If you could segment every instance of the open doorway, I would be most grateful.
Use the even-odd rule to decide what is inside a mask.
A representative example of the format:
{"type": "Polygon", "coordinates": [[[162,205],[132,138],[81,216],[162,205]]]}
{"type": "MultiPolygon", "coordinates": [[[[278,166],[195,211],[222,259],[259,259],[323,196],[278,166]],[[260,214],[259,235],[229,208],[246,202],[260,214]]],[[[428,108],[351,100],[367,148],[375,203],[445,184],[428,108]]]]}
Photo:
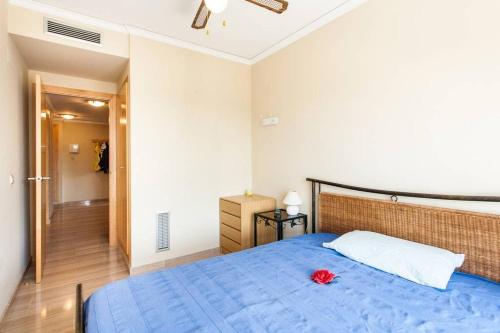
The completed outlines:
{"type": "Polygon", "coordinates": [[[126,79],[112,94],[43,85],[40,74],[36,74],[33,79],[29,131],[30,174],[28,181],[30,192],[30,228],[32,261],[21,282],[5,317],[10,326],[24,332],[41,331],[67,332],[74,331],[75,311],[80,303],[75,298],[76,285],[83,284],[84,299],[103,285],[129,276],[130,240],[129,151],[128,84],[126,79]],[[102,169],[106,165],[97,168],[97,147],[107,139],[109,144],[109,169],[107,175],[102,169]],[[94,187],[89,193],[89,184],[97,180],[90,177],[100,178],[100,191],[94,187]],[[88,110],[86,104],[92,101],[104,102],[103,107],[96,103],[88,110]],[[90,130],[92,125],[99,125],[98,129],[90,130]],[[105,191],[106,182],[109,190],[107,197],[105,191]],[[66,114],[75,116],[63,119],[66,114]],[[78,143],[78,148],[71,146],[78,143]],[[89,154],[94,158],[86,158],[89,154]]]}
{"type": "MultiPolygon", "coordinates": [[[[50,174],[50,189],[49,193],[51,205],[50,210],[52,219],[55,209],[67,206],[83,205],[88,206],[99,203],[109,204],[109,153],[110,149],[109,142],[109,103],[101,100],[91,100],[79,97],[51,94],[46,94],[47,105],[51,113],[51,135],[50,156],[51,161],[50,174]]],[[[110,231],[106,231],[107,238],[110,231]]]]}
{"type": "Polygon", "coordinates": [[[130,252],[128,150],[128,85],[126,79],[117,95],[50,86],[41,85],[40,94],[42,127],[41,125],[42,178],[41,205],[43,223],[40,228],[32,228],[33,249],[37,259],[36,282],[42,282],[44,271],[46,258],[52,253],[63,252],[93,251],[99,248],[103,250],[106,256],[117,254],[129,264],[130,252]]]}

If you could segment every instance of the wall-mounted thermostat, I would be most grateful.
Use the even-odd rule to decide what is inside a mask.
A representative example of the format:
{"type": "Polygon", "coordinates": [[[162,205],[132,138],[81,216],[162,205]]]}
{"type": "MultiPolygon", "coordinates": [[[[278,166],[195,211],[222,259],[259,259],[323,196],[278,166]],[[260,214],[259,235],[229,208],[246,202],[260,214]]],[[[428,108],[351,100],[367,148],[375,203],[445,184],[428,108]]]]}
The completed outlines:
{"type": "Polygon", "coordinates": [[[80,149],[79,144],[70,144],[69,147],[69,152],[72,154],[78,154],[80,149]]]}

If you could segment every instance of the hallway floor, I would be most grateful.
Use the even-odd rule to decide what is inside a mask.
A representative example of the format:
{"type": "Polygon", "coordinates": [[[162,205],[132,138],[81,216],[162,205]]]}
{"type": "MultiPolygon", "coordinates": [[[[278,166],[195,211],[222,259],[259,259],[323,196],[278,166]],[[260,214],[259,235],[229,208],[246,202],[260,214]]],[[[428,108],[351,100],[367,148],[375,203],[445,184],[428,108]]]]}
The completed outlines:
{"type": "Polygon", "coordinates": [[[108,204],[104,202],[94,204],[90,206],[78,205],[59,208],[55,211],[52,223],[47,229],[47,252],[41,285],[34,284],[34,271],[32,267],[27,270],[12,302],[3,320],[0,324],[0,332],[74,332],[75,312],[75,292],[77,283],[82,283],[84,300],[98,288],[112,281],[128,277],[128,268],[119,250],[108,246],[108,204]]]}

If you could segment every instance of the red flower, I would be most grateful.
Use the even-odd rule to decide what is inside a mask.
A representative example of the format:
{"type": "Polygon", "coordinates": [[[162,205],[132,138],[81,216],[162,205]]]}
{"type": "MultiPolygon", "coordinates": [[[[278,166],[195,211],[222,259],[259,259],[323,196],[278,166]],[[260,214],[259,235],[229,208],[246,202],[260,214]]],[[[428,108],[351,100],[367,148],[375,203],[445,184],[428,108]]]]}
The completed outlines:
{"type": "Polygon", "coordinates": [[[327,284],[332,282],[336,276],[336,275],[328,270],[317,270],[311,275],[311,279],[315,282],[319,284],[327,284]]]}

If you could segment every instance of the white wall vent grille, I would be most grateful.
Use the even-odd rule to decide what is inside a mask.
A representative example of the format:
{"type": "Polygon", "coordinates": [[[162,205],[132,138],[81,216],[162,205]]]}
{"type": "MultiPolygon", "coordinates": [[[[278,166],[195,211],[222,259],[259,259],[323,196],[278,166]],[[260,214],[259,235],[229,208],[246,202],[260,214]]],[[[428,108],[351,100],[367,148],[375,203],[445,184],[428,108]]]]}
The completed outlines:
{"type": "Polygon", "coordinates": [[[82,41],[100,45],[102,40],[102,36],[101,33],[83,29],[65,24],[57,22],[53,20],[45,18],[45,31],[48,33],[75,39],[82,41]]]}
{"type": "Polygon", "coordinates": [[[163,213],[158,213],[157,218],[157,252],[169,250],[170,248],[170,217],[169,212],[161,212],[163,213]]]}

